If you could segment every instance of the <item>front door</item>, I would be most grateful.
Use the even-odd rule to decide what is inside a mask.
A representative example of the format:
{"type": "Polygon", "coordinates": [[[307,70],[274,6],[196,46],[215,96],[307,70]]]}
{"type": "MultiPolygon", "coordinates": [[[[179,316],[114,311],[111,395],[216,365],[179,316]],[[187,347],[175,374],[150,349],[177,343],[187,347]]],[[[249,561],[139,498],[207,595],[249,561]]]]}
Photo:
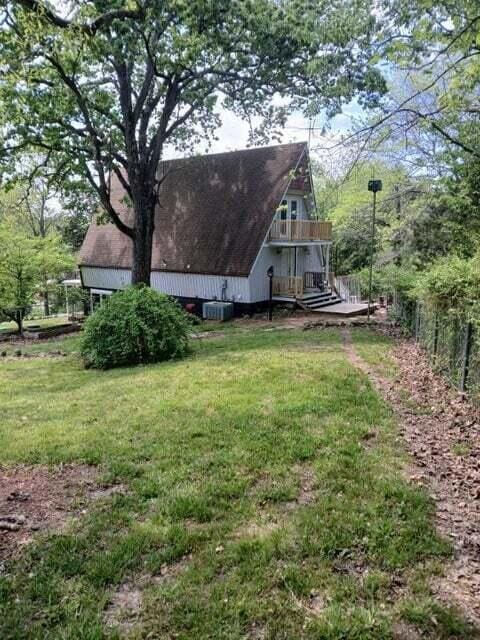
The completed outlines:
{"type": "Polygon", "coordinates": [[[298,204],[297,200],[283,200],[281,204],[280,211],[280,218],[281,222],[280,229],[280,233],[283,237],[290,238],[292,234],[292,228],[291,222],[297,220],[298,210],[298,204]]]}
{"type": "Polygon", "coordinates": [[[296,260],[296,250],[292,247],[287,248],[282,248],[282,275],[290,277],[295,277],[297,269],[296,260]]]}

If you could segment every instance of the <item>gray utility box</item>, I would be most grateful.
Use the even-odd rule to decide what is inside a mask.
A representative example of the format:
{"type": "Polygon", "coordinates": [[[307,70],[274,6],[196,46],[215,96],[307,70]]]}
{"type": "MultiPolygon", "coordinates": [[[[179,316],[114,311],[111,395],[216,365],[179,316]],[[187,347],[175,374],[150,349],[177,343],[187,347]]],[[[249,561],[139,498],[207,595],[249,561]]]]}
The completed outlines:
{"type": "Polygon", "coordinates": [[[203,303],[202,307],[202,311],[203,319],[222,321],[222,322],[230,319],[233,317],[234,307],[233,303],[229,302],[212,301],[203,303]]]}

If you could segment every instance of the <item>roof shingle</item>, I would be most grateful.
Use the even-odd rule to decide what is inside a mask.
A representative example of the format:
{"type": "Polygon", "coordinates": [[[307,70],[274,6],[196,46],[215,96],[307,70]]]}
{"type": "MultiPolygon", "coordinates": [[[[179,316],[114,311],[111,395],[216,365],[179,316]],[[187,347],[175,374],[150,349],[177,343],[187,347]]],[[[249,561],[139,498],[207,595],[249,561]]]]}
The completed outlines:
{"type": "MultiPolygon", "coordinates": [[[[162,184],[156,214],[152,258],[152,270],[235,276],[247,276],[263,243],[276,210],[294,174],[294,170],[301,164],[306,169],[306,143],[294,143],[162,162],[162,171],[168,173],[162,184]]],[[[112,224],[99,224],[92,222],[80,252],[79,265],[105,267],[132,268],[132,241],[112,224]]],[[[124,193],[119,181],[112,185],[113,197],[125,220],[131,219],[131,213],[122,201],[124,193]]],[[[310,191],[309,180],[303,180],[305,191],[310,191]]]]}

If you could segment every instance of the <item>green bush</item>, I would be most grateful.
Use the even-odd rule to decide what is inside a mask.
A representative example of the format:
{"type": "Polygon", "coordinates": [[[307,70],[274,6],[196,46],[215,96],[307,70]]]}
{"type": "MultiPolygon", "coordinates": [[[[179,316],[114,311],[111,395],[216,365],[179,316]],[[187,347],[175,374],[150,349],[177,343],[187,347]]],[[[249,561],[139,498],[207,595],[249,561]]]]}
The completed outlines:
{"type": "MultiPolygon", "coordinates": [[[[417,272],[411,268],[406,266],[399,266],[392,263],[380,266],[374,265],[372,276],[372,290],[373,296],[399,294],[403,297],[410,298],[417,276],[417,272]]],[[[368,298],[369,278],[369,269],[365,268],[355,274],[360,284],[361,294],[364,299],[368,298]]]]}
{"type": "Polygon", "coordinates": [[[132,286],[120,292],[112,294],[96,312],[86,320],[81,349],[82,356],[87,367],[105,369],[122,366],[157,362],[184,356],[188,349],[188,337],[190,324],[184,311],[175,300],[150,288],[143,286],[132,286]]]}
{"type": "Polygon", "coordinates": [[[415,291],[417,297],[431,307],[441,311],[453,312],[459,315],[467,315],[476,305],[480,296],[480,252],[472,258],[464,258],[454,255],[442,258],[433,263],[422,275],[417,284],[415,291]]]}

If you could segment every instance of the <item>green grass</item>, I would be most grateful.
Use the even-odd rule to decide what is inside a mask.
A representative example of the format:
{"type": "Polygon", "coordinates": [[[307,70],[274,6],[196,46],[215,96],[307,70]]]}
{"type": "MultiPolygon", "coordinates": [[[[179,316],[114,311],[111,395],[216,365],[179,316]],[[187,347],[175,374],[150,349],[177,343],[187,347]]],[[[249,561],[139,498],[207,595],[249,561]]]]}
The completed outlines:
{"type": "Polygon", "coordinates": [[[56,355],[60,353],[65,354],[73,354],[80,351],[80,334],[68,334],[63,337],[39,342],[11,342],[0,342],[0,353],[9,357],[16,356],[19,351],[23,355],[44,355],[51,354],[56,355]]]}
{"type": "Polygon", "coordinates": [[[195,342],[193,354],[183,361],[105,372],[84,370],[74,348],[67,358],[8,359],[0,363],[0,465],[79,462],[100,465],[105,478],[126,484],[128,492],[91,505],[85,515],[64,531],[41,536],[0,574],[0,638],[9,639],[179,638],[184,640],[299,639],[393,640],[393,625],[400,619],[423,630],[427,638],[474,638],[456,614],[447,607],[432,631],[431,614],[438,606],[429,593],[428,581],[450,554],[449,544],[438,538],[432,527],[433,503],[423,491],[407,484],[403,477],[404,454],[396,444],[394,418],[366,379],[347,362],[336,330],[246,332],[195,342]],[[115,590],[126,581],[137,581],[143,577],[142,607],[135,624],[123,631],[104,625],[104,609],[115,590]],[[166,564],[173,566],[181,560],[184,569],[168,581],[147,581],[166,564]],[[310,477],[309,500],[294,502],[305,490],[305,476],[310,477]],[[322,610],[311,611],[312,593],[321,595],[322,610]],[[368,437],[373,425],[379,434],[373,443],[368,437]],[[404,585],[401,596],[394,595],[399,579],[404,585]]]}
{"type": "MultiPolygon", "coordinates": [[[[45,328],[53,327],[67,323],[68,323],[67,316],[65,315],[61,315],[63,316],[28,320],[25,320],[24,324],[24,328],[27,329],[31,326],[39,326],[45,328]]],[[[17,330],[17,324],[11,321],[9,322],[4,322],[0,323],[0,332],[5,331],[17,330]]]]}
{"type": "Polygon", "coordinates": [[[397,368],[391,355],[391,349],[393,345],[392,339],[377,332],[373,329],[356,327],[351,329],[353,343],[357,352],[363,360],[375,368],[386,378],[394,378],[397,372],[397,368]]]}

